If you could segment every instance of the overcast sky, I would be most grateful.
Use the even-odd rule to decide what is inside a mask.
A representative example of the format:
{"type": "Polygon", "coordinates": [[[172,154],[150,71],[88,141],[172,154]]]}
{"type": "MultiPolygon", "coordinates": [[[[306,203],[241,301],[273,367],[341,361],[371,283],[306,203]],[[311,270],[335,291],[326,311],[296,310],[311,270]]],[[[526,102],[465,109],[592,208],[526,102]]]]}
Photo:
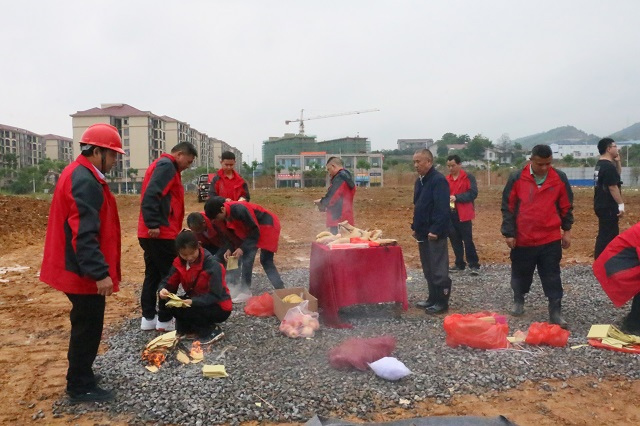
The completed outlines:
{"type": "Polygon", "coordinates": [[[261,156],[262,140],[297,130],[297,123],[285,125],[285,120],[298,118],[303,107],[307,117],[378,108],[379,112],[305,121],[306,133],[323,140],[357,135],[369,137],[373,149],[394,149],[398,138],[440,138],[444,132],[482,134],[494,140],[506,132],[514,139],[568,124],[603,137],[640,120],[640,1],[541,0],[535,1],[404,1],[350,0],[160,1],[58,1],[0,0],[0,123],[38,132],[72,136],[71,113],[118,101],[187,122],[193,127],[242,149],[246,161],[261,156]]]}

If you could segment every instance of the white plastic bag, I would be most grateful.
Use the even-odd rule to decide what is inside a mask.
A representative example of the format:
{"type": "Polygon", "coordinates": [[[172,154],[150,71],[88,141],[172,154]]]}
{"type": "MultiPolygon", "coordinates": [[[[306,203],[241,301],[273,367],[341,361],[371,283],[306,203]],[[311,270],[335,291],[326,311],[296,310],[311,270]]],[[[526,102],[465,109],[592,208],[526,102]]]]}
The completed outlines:
{"type": "Polygon", "coordinates": [[[368,364],[371,369],[373,370],[376,375],[384,379],[393,381],[398,380],[412,373],[403,363],[394,357],[384,357],[376,361],[368,364]]]}
{"type": "Polygon", "coordinates": [[[303,300],[300,304],[289,309],[286,314],[280,325],[279,330],[285,335],[292,338],[303,337],[313,337],[315,333],[319,328],[318,313],[309,311],[308,308],[308,300],[303,300]]]}

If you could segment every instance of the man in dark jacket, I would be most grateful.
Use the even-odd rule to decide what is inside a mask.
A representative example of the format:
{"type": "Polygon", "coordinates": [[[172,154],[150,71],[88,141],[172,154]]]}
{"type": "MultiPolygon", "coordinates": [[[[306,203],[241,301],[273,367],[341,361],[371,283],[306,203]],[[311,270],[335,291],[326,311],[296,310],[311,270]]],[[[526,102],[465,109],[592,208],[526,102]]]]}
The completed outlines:
{"type": "Polygon", "coordinates": [[[624,204],[621,193],[621,165],[619,152],[616,144],[614,140],[610,138],[604,138],[598,142],[598,150],[601,155],[596,165],[594,172],[594,210],[598,219],[598,234],[596,238],[594,253],[594,258],[597,258],[611,240],[612,240],[619,234],[619,218],[623,216],[624,212],[624,204]]]}
{"type": "Polygon", "coordinates": [[[424,307],[426,312],[432,315],[448,311],[448,304],[451,288],[451,280],[448,274],[448,243],[447,238],[450,225],[449,200],[449,186],[445,177],[433,167],[433,155],[428,149],[417,150],[413,157],[414,166],[419,175],[414,188],[414,213],[412,227],[414,238],[418,241],[418,245],[423,272],[428,286],[429,295],[426,301],[417,303],[419,307],[424,307]]]}
{"type": "Polygon", "coordinates": [[[138,226],[138,240],[144,252],[145,270],[145,277],[141,294],[141,305],[142,311],[141,330],[171,331],[175,328],[171,314],[161,307],[156,314],[157,293],[160,282],[167,274],[177,254],[175,247],[175,239],[182,228],[184,216],[184,189],[182,185],[180,173],[189,167],[197,155],[195,147],[187,142],[182,142],[173,147],[170,154],[163,154],[149,166],[145,174],[141,191],[141,205],[138,226]]]}
{"type": "Polygon", "coordinates": [[[566,329],[567,325],[561,314],[561,302],[563,291],[560,274],[560,263],[562,256],[562,249],[568,249],[571,243],[571,229],[573,222],[573,194],[566,175],[552,167],[552,151],[548,145],[536,145],[532,150],[530,162],[521,170],[512,173],[503,191],[502,206],[502,214],[503,218],[501,232],[511,252],[511,284],[514,294],[514,305],[512,313],[515,317],[524,314],[524,301],[532,283],[534,270],[537,268],[544,292],[549,301],[549,321],[566,329]]]}
{"type": "Polygon", "coordinates": [[[449,236],[455,257],[455,265],[449,270],[454,271],[463,271],[466,266],[464,255],[466,251],[466,257],[472,275],[478,275],[480,268],[478,255],[473,241],[472,228],[472,221],[475,217],[474,202],[478,194],[477,182],[474,176],[462,169],[460,156],[451,154],[447,159],[447,166],[450,173],[446,176],[450,190],[450,204],[451,226],[449,236]]]}
{"type": "Polygon", "coordinates": [[[326,225],[332,233],[336,234],[338,229],[338,224],[346,220],[349,224],[354,225],[353,206],[353,201],[355,193],[355,184],[351,174],[348,170],[344,169],[344,162],[338,157],[330,157],[327,162],[326,167],[331,179],[331,183],[326,195],[322,198],[313,201],[321,211],[326,211],[326,225]]]}
{"type": "Polygon", "coordinates": [[[40,280],[65,293],[72,304],[70,315],[71,329],[68,353],[67,390],[71,403],[105,401],[114,399],[114,391],[98,387],[92,366],[97,354],[102,334],[106,297],[118,291],[120,279],[121,234],[117,205],[104,176],[115,164],[118,153],[124,154],[119,134],[116,128],[107,124],[101,123],[90,126],[84,133],[80,141],[81,155],[64,169],[56,186],[51,205],[46,234],[43,261],[40,274],[40,280]]]}

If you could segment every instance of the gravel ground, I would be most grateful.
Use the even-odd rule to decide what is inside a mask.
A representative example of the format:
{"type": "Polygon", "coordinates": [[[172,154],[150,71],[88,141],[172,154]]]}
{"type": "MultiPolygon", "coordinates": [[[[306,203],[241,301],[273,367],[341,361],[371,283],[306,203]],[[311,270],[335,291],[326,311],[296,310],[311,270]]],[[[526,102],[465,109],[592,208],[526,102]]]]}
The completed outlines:
{"type": "MultiPolygon", "coordinates": [[[[428,398],[443,404],[454,394],[482,394],[488,391],[510,389],[527,380],[539,381],[546,390],[554,390],[544,379],[565,379],[585,375],[600,377],[618,375],[631,379],[640,379],[640,357],[587,347],[571,350],[569,346],[586,343],[586,335],[592,323],[619,323],[629,308],[615,309],[601,289],[588,266],[563,267],[564,298],[562,311],[572,330],[567,348],[527,347],[523,351],[511,350],[486,351],[460,347],[454,350],[445,345],[445,334],[442,326],[443,316],[431,317],[414,308],[395,319],[392,304],[350,307],[342,311],[342,318],[354,324],[353,330],[322,328],[313,339],[290,339],[278,333],[278,319],[249,317],[238,306],[223,327],[226,337],[205,353],[205,364],[223,363],[230,377],[223,379],[206,379],[202,377],[201,364],[182,365],[175,359],[168,360],[156,375],[147,371],[139,357],[147,341],[160,333],[139,331],[139,319],[126,321],[120,330],[111,330],[108,342],[110,349],[96,360],[94,368],[104,376],[103,385],[117,389],[117,401],[107,404],[69,406],[66,400],[56,401],[53,412],[77,414],[96,409],[116,414],[132,414],[134,424],[148,423],[198,425],[218,423],[236,424],[246,420],[305,421],[315,414],[337,416],[356,415],[364,420],[376,410],[398,406],[401,398],[413,403],[428,398]],[[397,338],[397,347],[393,354],[414,372],[398,382],[389,382],[377,377],[370,371],[338,371],[329,366],[327,352],[348,337],[372,337],[391,334],[397,338]],[[232,346],[221,359],[215,359],[226,346],[232,346]]],[[[507,313],[511,302],[508,266],[489,266],[477,278],[461,272],[454,275],[450,312],[466,313],[484,310],[507,313]]],[[[525,306],[526,314],[519,318],[509,317],[510,334],[519,329],[526,330],[531,322],[548,320],[547,307],[537,276],[525,306]]],[[[426,284],[420,270],[410,270],[407,284],[410,306],[425,297],[426,284]]],[[[308,270],[302,269],[282,273],[287,286],[308,286],[308,270]]],[[[269,290],[270,286],[264,275],[255,275],[253,294],[269,290]]]]}

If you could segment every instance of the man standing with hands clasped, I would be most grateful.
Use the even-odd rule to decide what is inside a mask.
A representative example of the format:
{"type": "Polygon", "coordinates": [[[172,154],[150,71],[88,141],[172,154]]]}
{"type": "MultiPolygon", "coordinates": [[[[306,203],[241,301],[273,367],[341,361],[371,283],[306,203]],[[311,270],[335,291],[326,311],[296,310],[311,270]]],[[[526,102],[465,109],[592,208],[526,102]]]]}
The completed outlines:
{"type": "Polygon", "coordinates": [[[351,225],[355,225],[353,211],[353,201],[356,189],[351,173],[344,168],[343,160],[335,156],[329,158],[326,165],[331,181],[327,194],[323,198],[314,200],[320,211],[326,211],[326,227],[335,235],[338,231],[338,224],[346,220],[351,225]]]}
{"type": "Polygon", "coordinates": [[[422,302],[418,302],[417,306],[425,308],[425,312],[429,314],[435,314],[447,312],[451,288],[451,280],[448,274],[448,243],[447,238],[450,225],[449,200],[449,186],[445,177],[433,167],[433,154],[427,149],[420,149],[413,156],[414,166],[419,175],[414,187],[414,213],[411,227],[414,237],[418,242],[419,253],[423,271],[428,287],[428,299],[422,302]]]}
{"type": "Polygon", "coordinates": [[[511,268],[511,284],[514,294],[514,305],[511,313],[515,316],[523,316],[525,296],[529,291],[533,280],[533,272],[537,269],[548,304],[550,323],[568,328],[561,312],[561,300],[563,296],[563,290],[560,273],[560,263],[562,256],[562,249],[569,249],[571,242],[571,229],[573,222],[573,194],[567,178],[563,172],[552,167],[552,149],[547,145],[535,145],[532,150],[530,161],[523,169],[512,173],[503,191],[502,207],[503,218],[501,232],[510,250],[511,268]]]}
{"type": "Polygon", "coordinates": [[[108,401],[114,398],[115,392],[98,387],[98,376],[94,374],[92,367],[97,354],[102,335],[106,298],[118,290],[120,279],[121,236],[119,219],[116,202],[104,177],[116,162],[118,153],[124,154],[118,130],[107,124],[101,123],[90,126],[83,134],[80,143],[81,155],[64,169],[56,185],[51,205],[46,234],[40,280],[65,293],[73,306],[70,313],[71,331],[68,351],[67,392],[71,403],[108,401]]]}
{"type": "Polygon", "coordinates": [[[455,265],[449,270],[453,272],[465,270],[465,251],[468,265],[472,275],[478,275],[480,268],[478,255],[473,241],[472,228],[472,221],[475,217],[474,202],[478,194],[477,182],[474,176],[462,169],[460,156],[451,154],[447,159],[447,166],[450,173],[446,176],[450,189],[451,227],[449,235],[455,256],[455,265]]]}
{"type": "Polygon", "coordinates": [[[614,140],[610,138],[604,138],[598,142],[598,150],[601,155],[596,165],[594,173],[594,208],[598,221],[598,234],[596,238],[594,253],[594,259],[598,257],[609,243],[619,234],[619,218],[623,216],[624,212],[624,203],[621,194],[621,164],[619,152],[616,144],[614,140]]]}

